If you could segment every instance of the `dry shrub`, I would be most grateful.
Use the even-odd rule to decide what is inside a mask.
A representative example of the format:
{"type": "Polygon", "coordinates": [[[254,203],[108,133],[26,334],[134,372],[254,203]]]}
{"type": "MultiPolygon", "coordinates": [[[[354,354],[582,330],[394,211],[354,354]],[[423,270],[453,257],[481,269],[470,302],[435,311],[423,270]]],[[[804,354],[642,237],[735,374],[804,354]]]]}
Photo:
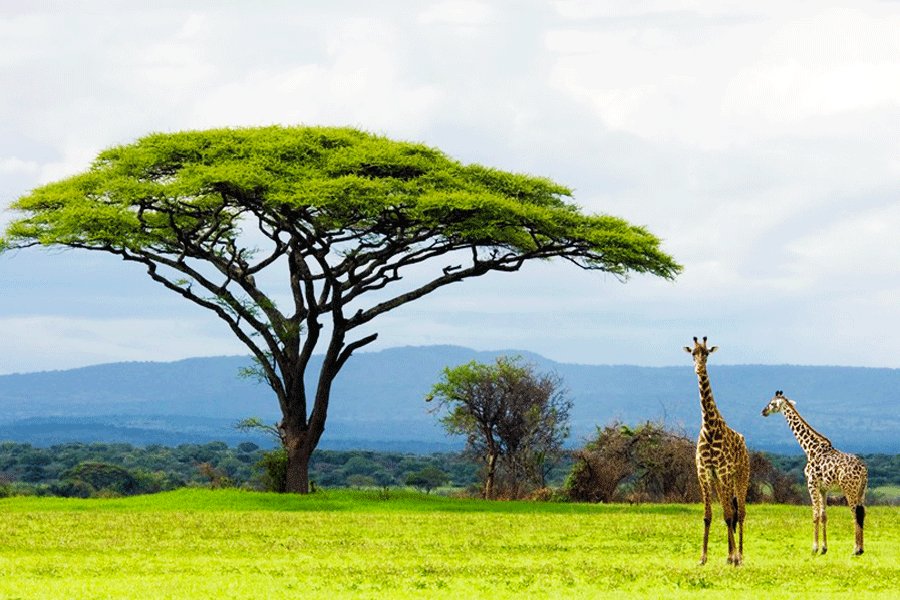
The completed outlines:
{"type": "Polygon", "coordinates": [[[696,502],[700,498],[694,463],[694,442],[682,434],[668,429],[659,424],[647,422],[633,429],[617,421],[598,430],[596,438],[574,453],[575,463],[566,484],[566,488],[570,498],[577,501],[596,502],[626,501],[631,502],[696,502]]]}

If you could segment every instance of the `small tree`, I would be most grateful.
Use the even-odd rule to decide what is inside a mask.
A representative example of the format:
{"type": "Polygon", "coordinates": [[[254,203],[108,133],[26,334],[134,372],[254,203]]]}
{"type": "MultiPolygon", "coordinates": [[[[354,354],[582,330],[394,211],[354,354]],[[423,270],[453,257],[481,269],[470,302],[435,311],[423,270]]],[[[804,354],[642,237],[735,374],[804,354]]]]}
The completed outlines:
{"type": "Polygon", "coordinates": [[[18,199],[11,207],[22,215],[8,225],[0,249],[39,246],[60,246],[107,253],[143,267],[152,280],[220,318],[251,353],[255,361],[254,374],[271,387],[279,403],[287,463],[287,491],[308,493],[310,459],[324,431],[334,380],[353,352],[377,339],[369,327],[380,316],[446,286],[494,272],[515,272],[527,261],[562,258],[585,269],[605,271],[622,278],[635,271],[673,279],[681,267],[660,249],[660,240],[645,229],[608,215],[586,215],[566,200],[571,191],[547,179],[514,174],[456,162],[434,148],[393,140],[352,129],[277,126],[148,135],[134,143],[102,151],[88,171],[41,187],[18,199]],[[309,388],[306,376],[314,352],[322,354],[319,370],[309,388]]]}
{"type": "Polygon", "coordinates": [[[467,451],[485,462],[483,497],[494,498],[498,473],[503,475],[504,488],[511,496],[519,497],[528,484],[538,488],[544,485],[545,468],[558,460],[563,442],[568,433],[568,416],[571,405],[556,375],[536,374],[532,365],[524,364],[518,359],[499,357],[492,366],[474,361],[454,368],[445,368],[441,381],[434,386],[426,400],[438,400],[434,412],[446,410],[441,422],[450,435],[466,435],[467,451]]]}
{"type": "MultiPolygon", "coordinates": [[[[262,469],[262,486],[265,491],[281,493],[287,491],[287,470],[288,458],[282,431],[275,425],[266,424],[259,417],[249,417],[238,422],[234,427],[239,430],[247,432],[252,431],[258,431],[272,438],[278,444],[275,449],[263,452],[261,460],[257,463],[257,467],[262,469]]],[[[256,444],[243,442],[239,447],[240,448],[246,444],[250,444],[256,449],[256,444]]]]}
{"type": "Polygon", "coordinates": [[[449,477],[446,473],[434,466],[429,465],[419,471],[409,474],[406,479],[406,484],[427,493],[448,483],[449,477]]]}

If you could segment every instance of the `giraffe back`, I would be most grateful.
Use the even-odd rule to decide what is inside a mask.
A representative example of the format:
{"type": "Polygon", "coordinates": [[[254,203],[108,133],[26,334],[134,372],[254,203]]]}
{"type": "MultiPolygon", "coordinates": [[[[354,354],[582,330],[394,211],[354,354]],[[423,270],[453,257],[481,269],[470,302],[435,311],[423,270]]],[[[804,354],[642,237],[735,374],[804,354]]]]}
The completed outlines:
{"type": "Polygon", "coordinates": [[[861,503],[864,498],[867,484],[867,469],[864,462],[857,455],[842,452],[832,448],[819,454],[809,457],[804,471],[809,483],[822,490],[841,490],[853,505],[861,503]]]}

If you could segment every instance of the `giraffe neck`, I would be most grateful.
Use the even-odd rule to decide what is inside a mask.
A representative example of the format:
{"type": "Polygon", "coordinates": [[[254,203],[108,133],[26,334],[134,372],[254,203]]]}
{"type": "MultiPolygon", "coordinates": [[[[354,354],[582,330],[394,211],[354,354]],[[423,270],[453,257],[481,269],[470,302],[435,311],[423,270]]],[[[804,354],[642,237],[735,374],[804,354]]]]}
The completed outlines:
{"type": "Polygon", "coordinates": [[[724,421],[719,412],[714,399],[707,371],[705,365],[699,365],[696,369],[698,380],[700,398],[702,414],[702,428],[706,430],[716,429],[724,425],[724,421]]]}
{"type": "Polygon", "coordinates": [[[789,426],[804,452],[809,457],[832,448],[831,441],[811,427],[800,415],[791,403],[786,402],[782,412],[789,426]]]}

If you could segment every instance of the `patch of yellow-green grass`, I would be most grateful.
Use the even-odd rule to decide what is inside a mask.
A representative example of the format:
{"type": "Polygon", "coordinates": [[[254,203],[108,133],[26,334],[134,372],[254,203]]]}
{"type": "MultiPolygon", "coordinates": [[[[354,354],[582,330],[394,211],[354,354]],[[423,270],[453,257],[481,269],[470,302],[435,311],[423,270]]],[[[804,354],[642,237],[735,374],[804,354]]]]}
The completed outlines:
{"type": "Polygon", "coordinates": [[[859,597],[891,597],[900,578],[900,508],[870,507],[866,524],[866,554],[852,558],[853,527],[850,509],[832,506],[829,511],[829,552],[824,556],[811,556],[812,523],[809,507],[756,505],[749,507],[745,535],[745,565],[737,569],[725,564],[725,528],[717,514],[712,529],[709,564],[698,566],[702,528],[702,508],[697,505],[593,505],[461,500],[407,493],[325,491],[305,497],[233,491],[182,490],[174,493],[113,500],[79,500],[20,498],[0,500],[0,598],[552,598],[722,596],[816,597],[849,594],[859,597]]]}

